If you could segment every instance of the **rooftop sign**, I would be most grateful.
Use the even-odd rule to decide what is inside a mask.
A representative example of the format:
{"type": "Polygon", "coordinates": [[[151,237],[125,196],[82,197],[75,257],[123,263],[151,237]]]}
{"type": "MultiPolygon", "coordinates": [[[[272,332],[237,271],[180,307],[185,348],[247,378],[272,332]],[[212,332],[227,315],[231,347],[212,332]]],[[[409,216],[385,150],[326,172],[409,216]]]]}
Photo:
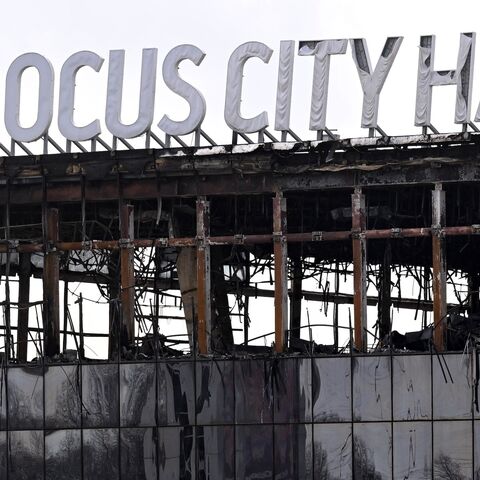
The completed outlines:
{"type": "MultiPolygon", "coordinates": [[[[282,139],[290,131],[290,114],[295,55],[313,56],[314,66],[310,112],[310,130],[320,133],[329,132],[326,122],[330,63],[333,56],[345,54],[349,43],[363,92],[361,127],[378,130],[378,108],[382,89],[401,45],[403,37],[388,37],[381,53],[373,68],[365,39],[349,39],[299,41],[282,41],[280,45],[274,130],[282,132],[282,139]]],[[[32,142],[46,135],[53,120],[54,70],[48,59],[37,53],[26,53],[15,59],[8,69],[6,82],[4,126],[15,142],[32,142]],[[23,72],[29,68],[37,69],[39,75],[38,108],[36,120],[32,126],[26,127],[20,124],[21,85],[23,72]]],[[[456,69],[447,71],[434,71],[435,36],[422,36],[420,40],[415,115],[415,126],[432,129],[431,120],[432,87],[443,85],[457,85],[455,124],[471,125],[471,90],[473,73],[475,33],[461,33],[456,69]]],[[[105,126],[113,136],[124,139],[133,138],[150,131],[154,122],[155,89],[157,70],[157,49],[143,49],[138,116],[132,124],[124,124],[121,119],[125,52],[121,50],[110,51],[108,63],[108,79],[106,91],[105,126]]],[[[169,89],[186,100],[191,108],[188,116],[183,121],[174,121],[165,114],[156,124],[167,136],[180,136],[199,131],[206,112],[207,104],[201,92],[181,78],[178,72],[179,63],[188,60],[200,68],[206,54],[194,45],[178,45],[165,56],[162,67],[163,78],[169,89]]],[[[268,64],[274,50],[262,43],[253,41],[242,44],[233,51],[228,62],[224,116],[226,124],[235,132],[244,134],[264,131],[270,124],[268,112],[262,111],[252,118],[245,118],[241,111],[243,70],[246,62],[255,57],[268,64]]],[[[105,60],[92,51],[81,51],[70,56],[62,66],[59,81],[59,102],[57,119],[60,132],[68,141],[79,142],[95,139],[101,132],[100,120],[94,118],[88,125],[76,125],[73,118],[75,99],[75,83],[78,70],[87,66],[99,73],[105,60]]],[[[473,120],[480,122],[480,107],[473,120]]]]}

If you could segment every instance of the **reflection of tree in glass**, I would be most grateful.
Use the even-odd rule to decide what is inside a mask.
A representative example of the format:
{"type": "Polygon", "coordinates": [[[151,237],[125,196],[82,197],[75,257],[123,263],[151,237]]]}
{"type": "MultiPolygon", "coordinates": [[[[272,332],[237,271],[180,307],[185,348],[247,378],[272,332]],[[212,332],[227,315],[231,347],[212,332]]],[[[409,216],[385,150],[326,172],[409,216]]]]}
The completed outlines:
{"type": "Polygon", "coordinates": [[[445,454],[441,453],[435,460],[434,465],[435,474],[435,478],[441,480],[467,480],[467,478],[461,473],[461,469],[460,465],[445,454]]]}
{"type": "Polygon", "coordinates": [[[360,480],[382,480],[382,474],[376,471],[374,461],[370,458],[371,454],[370,451],[366,446],[364,442],[358,437],[354,436],[354,478],[360,480]]]}
{"type": "Polygon", "coordinates": [[[315,455],[314,466],[315,478],[318,480],[342,480],[338,477],[333,475],[329,472],[328,465],[328,454],[326,450],[322,446],[320,443],[316,443],[315,448],[315,455]]]}
{"type": "Polygon", "coordinates": [[[43,431],[17,431],[9,433],[8,458],[9,464],[10,478],[17,480],[28,480],[32,478],[32,472],[43,472],[43,431]]]}
{"type": "MultiPolygon", "coordinates": [[[[149,397],[150,389],[155,380],[155,370],[150,364],[144,364],[137,365],[133,364],[124,367],[121,371],[121,383],[124,387],[122,390],[122,420],[131,426],[138,426],[142,424],[142,416],[144,415],[148,418],[153,417],[153,412],[149,411],[145,411],[149,397]]],[[[149,407],[154,409],[153,402],[149,407]]]]}
{"type": "Polygon", "coordinates": [[[114,429],[100,429],[96,430],[84,430],[83,463],[83,474],[85,479],[99,479],[106,480],[118,478],[118,430],[114,429]]]}
{"type": "Polygon", "coordinates": [[[48,424],[53,427],[77,426],[80,414],[80,402],[81,400],[79,382],[79,366],[69,367],[64,367],[46,367],[46,388],[45,395],[46,409],[49,413],[48,424]]]}
{"type": "Polygon", "coordinates": [[[47,478],[55,478],[55,480],[76,480],[81,478],[81,443],[79,430],[57,430],[47,432],[45,437],[46,445],[46,466],[47,478]]]}

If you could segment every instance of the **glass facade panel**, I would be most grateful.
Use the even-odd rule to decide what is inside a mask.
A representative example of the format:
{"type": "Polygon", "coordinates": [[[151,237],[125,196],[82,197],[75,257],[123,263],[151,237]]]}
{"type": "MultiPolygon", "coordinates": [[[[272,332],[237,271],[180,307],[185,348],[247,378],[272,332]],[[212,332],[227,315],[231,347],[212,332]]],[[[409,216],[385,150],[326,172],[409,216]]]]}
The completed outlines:
{"type": "Polygon", "coordinates": [[[88,429],[83,431],[83,470],[84,480],[119,480],[119,429],[88,429]]]}
{"type": "Polygon", "coordinates": [[[162,427],[158,429],[158,454],[159,478],[163,480],[175,480],[180,479],[191,480],[195,479],[195,446],[194,427],[190,426],[184,427],[162,427]]]}
{"type": "Polygon", "coordinates": [[[81,460],[82,456],[81,447],[81,430],[55,430],[46,432],[45,439],[45,458],[46,480],[81,480],[81,460]]]}
{"type": "Polygon", "coordinates": [[[391,420],[391,360],[389,356],[370,356],[366,357],[353,357],[353,415],[354,421],[372,421],[391,420]]]}
{"type": "Polygon", "coordinates": [[[431,422],[396,422],[393,427],[394,479],[423,480],[432,478],[432,443],[431,422]]]}
{"type": "Polygon", "coordinates": [[[123,428],[120,432],[120,446],[121,452],[120,456],[121,470],[121,478],[132,480],[157,480],[157,432],[156,428],[123,428]]]}
{"type": "Polygon", "coordinates": [[[9,442],[8,449],[8,472],[9,480],[44,480],[44,440],[43,431],[10,431],[8,435],[9,442]]]}
{"type": "Polygon", "coordinates": [[[353,462],[354,478],[358,479],[387,480],[392,478],[392,432],[390,423],[356,423],[353,427],[353,462]]]}
{"type": "Polygon", "coordinates": [[[348,480],[352,479],[352,428],[350,424],[314,424],[314,463],[313,467],[315,479],[348,480]]]}
{"type": "Polygon", "coordinates": [[[432,479],[480,480],[480,420],[476,420],[474,379],[469,355],[445,354],[440,356],[395,354],[328,357],[262,357],[235,359],[162,359],[157,362],[53,365],[25,367],[11,366],[3,370],[8,381],[0,391],[0,410],[6,407],[0,438],[0,480],[179,480],[295,479],[344,480],[432,479]]]}
{"type": "Polygon", "coordinates": [[[82,368],[82,386],[83,426],[88,427],[98,428],[105,427],[114,427],[118,426],[119,420],[119,395],[118,372],[118,365],[112,364],[99,364],[97,365],[84,365],[82,368]]]}
{"type": "Polygon", "coordinates": [[[471,418],[472,414],[472,381],[470,361],[470,355],[454,354],[445,354],[432,357],[433,387],[433,419],[464,419],[471,418]]]}
{"type": "Polygon", "coordinates": [[[269,380],[271,371],[271,362],[261,359],[235,360],[235,418],[237,423],[250,423],[255,424],[272,422],[272,407],[273,399],[272,384],[269,380]]]}
{"type": "Polygon", "coordinates": [[[234,462],[234,426],[205,426],[203,427],[197,427],[196,445],[197,449],[198,479],[215,479],[234,480],[234,473],[235,469],[234,462]]]}
{"type": "Polygon", "coordinates": [[[351,391],[351,358],[340,357],[338,358],[316,358],[313,362],[312,378],[313,392],[313,416],[314,422],[334,422],[351,421],[352,416],[351,391]]]}
{"type": "Polygon", "coordinates": [[[8,399],[8,408],[9,416],[8,423],[9,429],[38,429],[43,428],[43,367],[20,367],[10,368],[7,375],[8,381],[7,391],[8,399]]]}
{"type": "Polygon", "coordinates": [[[45,427],[48,429],[55,429],[76,427],[80,427],[81,393],[80,366],[76,365],[66,365],[64,366],[50,366],[45,368],[45,427]]]}
{"type": "Polygon", "coordinates": [[[126,364],[120,365],[120,420],[122,426],[156,426],[155,413],[155,398],[156,394],[155,383],[155,364],[149,363],[141,364],[126,364]]]}
{"type": "Polygon", "coordinates": [[[261,426],[236,426],[236,480],[253,480],[261,478],[272,478],[274,470],[273,461],[273,427],[270,424],[261,426]]]}
{"type": "Polygon", "coordinates": [[[164,362],[160,361],[157,365],[158,401],[158,426],[177,425],[186,425],[195,423],[195,397],[194,374],[194,363],[184,361],[180,362],[176,361],[164,362]]]}
{"type": "Polygon", "coordinates": [[[438,421],[433,423],[433,451],[434,457],[433,461],[434,475],[434,479],[453,478],[461,480],[472,478],[473,474],[472,449],[472,428],[473,426],[471,421],[438,421]]]}
{"type": "Polygon", "coordinates": [[[394,420],[425,420],[431,418],[432,403],[431,392],[431,357],[428,355],[406,355],[402,356],[394,356],[392,360],[393,364],[393,410],[394,420]]]}
{"type": "Polygon", "coordinates": [[[233,361],[218,361],[214,360],[207,362],[205,361],[197,362],[196,383],[196,392],[197,424],[206,425],[233,423],[234,417],[234,402],[233,361]]]}

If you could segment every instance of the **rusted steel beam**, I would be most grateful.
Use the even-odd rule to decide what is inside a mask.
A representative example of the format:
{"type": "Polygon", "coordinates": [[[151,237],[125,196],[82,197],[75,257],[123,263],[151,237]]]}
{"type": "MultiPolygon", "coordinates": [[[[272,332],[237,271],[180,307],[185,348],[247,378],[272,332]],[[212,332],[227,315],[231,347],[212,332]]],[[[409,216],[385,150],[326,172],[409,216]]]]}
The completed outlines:
{"type": "Polygon", "coordinates": [[[445,225],[446,212],[445,205],[445,192],[440,184],[437,184],[432,192],[432,264],[433,276],[432,280],[433,294],[433,316],[434,326],[433,339],[435,347],[441,352],[445,346],[445,319],[447,312],[446,289],[446,254],[445,241],[443,229],[445,225]]]}
{"type": "Polygon", "coordinates": [[[27,362],[28,338],[29,306],[30,283],[31,265],[31,255],[26,253],[21,253],[19,256],[19,264],[18,305],[18,322],[17,345],[17,355],[20,362],[27,362]]]}
{"type": "Polygon", "coordinates": [[[121,303],[122,333],[120,336],[125,347],[132,345],[135,337],[135,322],[134,313],[135,291],[134,254],[134,246],[132,242],[134,235],[134,210],[132,205],[121,204],[120,209],[120,232],[121,236],[120,245],[120,283],[121,291],[120,295],[121,303]]]}
{"type": "Polygon", "coordinates": [[[276,352],[283,352],[286,347],[286,333],[288,326],[288,296],[287,273],[287,245],[285,236],[287,225],[286,200],[280,191],[273,199],[273,209],[274,273],[275,284],[274,297],[275,323],[275,348],[276,352]]]}
{"type": "Polygon", "coordinates": [[[43,289],[44,301],[44,331],[45,353],[47,357],[51,357],[60,353],[60,326],[59,303],[59,257],[58,252],[55,247],[55,242],[59,241],[59,216],[58,209],[52,208],[47,209],[46,228],[46,236],[48,243],[45,254],[44,261],[43,289]]]}
{"type": "MultiPolygon", "coordinates": [[[[363,231],[363,236],[369,240],[383,239],[432,237],[432,229],[424,227],[411,228],[372,229],[363,231]]],[[[307,233],[285,233],[284,238],[289,243],[332,241],[345,241],[352,238],[352,231],[315,231],[307,233]]],[[[215,246],[239,244],[243,245],[264,244],[272,242],[273,234],[260,234],[246,235],[240,234],[227,236],[213,236],[206,239],[207,244],[215,246]]],[[[122,248],[121,240],[93,240],[85,242],[52,242],[55,249],[59,251],[86,250],[118,250],[122,248]]],[[[130,240],[131,247],[138,248],[192,247],[197,245],[197,239],[193,237],[177,238],[135,239],[130,240]]],[[[42,253],[46,247],[41,243],[30,243],[10,244],[4,241],[0,245],[0,253],[12,252],[27,253],[42,253]]],[[[463,236],[480,234],[480,224],[479,225],[465,226],[443,227],[442,236],[463,236]]]]}
{"type": "Polygon", "coordinates": [[[359,351],[366,351],[367,347],[366,327],[367,325],[367,297],[366,292],[367,288],[366,249],[366,242],[365,231],[366,227],[365,206],[365,198],[360,189],[356,189],[352,196],[352,243],[353,259],[354,293],[354,346],[359,351]]]}
{"type": "Polygon", "coordinates": [[[208,201],[203,197],[198,197],[196,204],[197,238],[198,243],[197,248],[197,303],[198,307],[197,318],[197,329],[198,353],[203,354],[208,354],[211,350],[211,344],[210,340],[211,330],[211,269],[210,246],[207,240],[210,232],[210,206],[208,201]]]}

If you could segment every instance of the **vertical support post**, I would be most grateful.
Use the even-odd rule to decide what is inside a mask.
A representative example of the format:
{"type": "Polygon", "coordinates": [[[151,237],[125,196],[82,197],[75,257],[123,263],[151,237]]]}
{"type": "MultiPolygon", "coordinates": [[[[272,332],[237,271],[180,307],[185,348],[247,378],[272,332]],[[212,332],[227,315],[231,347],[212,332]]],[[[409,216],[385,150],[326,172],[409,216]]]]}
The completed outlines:
{"type": "Polygon", "coordinates": [[[134,303],[135,297],[134,253],[132,241],[134,236],[134,210],[132,205],[122,204],[120,208],[120,232],[121,236],[120,245],[120,262],[121,310],[122,314],[121,333],[120,335],[122,346],[128,347],[134,343],[135,337],[134,303]]]}
{"type": "Polygon", "coordinates": [[[387,240],[381,265],[380,264],[379,279],[378,304],[378,314],[379,338],[382,340],[391,332],[391,308],[392,304],[391,295],[391,256],[392,258],[390,240],[387,240]]]}
{"type": "Polygon", "coordinates": [[[47,357],[51,357],[60,353],[60,333],[59,298],[59,257],[54,245],[59,239],[59,217],[58,210],[50,207],[47,211],[46,231],[47,243],[44,261],[43,283],[44,293],[44,333],[45,353],[47,357]]]}
{"type": "Polygon", "coordinates": [[[468,275],[469,304],[469,314],[479,313],[480,307],[479,291],[480,287],[480,274],[477,272],[470,272],[468,275]]]}
{"type": "Polygon", "coordinates": [[[119,349],[120,343],[119,339],[120,335],[120,321],[121,316],[120,311],[120,281],[119,277],[120,255],[116,249],[112,251],[110,251],[107,268],[108,268],[109,284],[108,283],[109,305],[109,358],[111,360],[117,360],[119,355],[119,349]]]}
{"type": "Polygon", "coordinates": [[[17,343],[17,353],[19,362],[27,362],[28,338],[29,306],[30,283],[31,261],[31,255],[27,253],[19,253],[19,275],[18,298],[18,320],[17,343]]]}
{"type": "MultiPolygon", "coordinates": [[[[244,344],[248,346],[249,338],[249,296],[245,294],[244,301],[243,323],[244,327],[244,344]]],[[[245,254],[245,283],[248,287],[250,284],[250,255],[248,251],[245,254]]]]}
{"type": "Polygon", "coordinates": [[[209,354],[211,347],[210,341],[211,327],[211,276],[210,247],[208,239],[210,232],[210,208],[209,203],[205,197],[198,197],[196,204],[197,226],[197,313],[197,328],[198,350],[199,354],[209,354]]]}
{"type": "Polygon", "coordinates": [[[434,323],[433,342],[438,351],[443,351],[445,344],[445,319],[447,311],[446,292],[446,270],[445,239],[443,233],[443,228],[445,225],[445,191],[442,190],[442,184],[436,184],[435,188],[432,192],[432,264],[433,276],[432,280],[433,300],[433,317],[434,323]]]}
{"type": "Polygon", "coordinates": [[[287,273],[287,245],[285,235],[287,226],[286,205],[286,200],[279,191],[273,199],[273,239],[274,259],[275,281],[274,301],[275,315],[275,348],[276,352],[284,352],[286,345],[286,334],[288,323],[288,296],[287,273]]]}
{"type": "Polygon", "coordinates": [[[84,360],[85,357],[84,338],[83,313],[83,297],[81,292],[80,292],[78,300],[79,310],[79,350],[78,355],[80,360],[84,360]]]}
{"type": "Polygon", "coordinates": [[[291,256],[293,274],[291,282],[291,292],[290,315],[290,336],[294,338],[300,338],[301,329],[301,316],[302,294],[302,267],[300,249],[295,248],[295,250],[291,256]]]}
{"type": "Polygon", "coordinates": [[[338,352],[339,338],[338,340],[339,312],[338,296],[340,284],[339,264],[336,261],[335,266],[334,287],[335,295],[334,299],[333,320],[333,332],[334,348],[334,352],[336,353],[338,352]]]}
{"type": "Polygon", "coordinates": [[[366,351],[367,347],[366,327],[367,319],[367,295],[366,297],[367,283],[366,254],[366,243],[365,232],[366,226],[365,203],[365,197],[360,188],[356,188],[352,196],[352,241],[353,263],[354,287],[354,346],[359,351],[366,351]]]}
{"type": "Polygon", "coordinates": [[[67,348],[67,342],[68,320],[68,315],[69,311],[68,306],[68,281],[64,280],[64,286],[63,309],[63,336],[62,353],[63,351],[64,353],[67,348]]]}

